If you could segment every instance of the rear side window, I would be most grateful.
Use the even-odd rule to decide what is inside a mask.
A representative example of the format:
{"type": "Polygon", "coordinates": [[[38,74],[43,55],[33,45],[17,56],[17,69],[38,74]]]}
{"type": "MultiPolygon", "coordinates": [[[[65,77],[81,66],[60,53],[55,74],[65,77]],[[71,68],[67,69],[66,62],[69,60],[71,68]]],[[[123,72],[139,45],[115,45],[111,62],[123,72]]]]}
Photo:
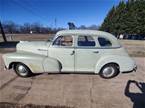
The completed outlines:
{"type": "Polygon", "coordinates": [[[112,45],[111,41],[106,38],[102,37],[98,37],[98,41],[101,47],[108,47],[112,46],[112,45]]]}
{"type": "Polygon", "coordinates": [[[95,42],[93,37],[91,36],[79,36],[78,39],[78,46],[95,46],[95,42]]]}

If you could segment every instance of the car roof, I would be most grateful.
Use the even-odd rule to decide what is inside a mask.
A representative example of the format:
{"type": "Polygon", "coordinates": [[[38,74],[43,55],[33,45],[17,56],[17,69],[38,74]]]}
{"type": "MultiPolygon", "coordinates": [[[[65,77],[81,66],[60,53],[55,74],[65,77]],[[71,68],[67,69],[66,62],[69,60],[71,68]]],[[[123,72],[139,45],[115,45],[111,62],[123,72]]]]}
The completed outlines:
{"type": "Polygon", "coordinates": [[[90,35],[99,36],[97,35],[101,36],[100,35],[106,36],[109,37],[107,36],[111,37],[109,36],[113,37],[111,36],[115,37],[111,34],[103,31],[93,30],[62,30],[56,33],[58,34],[55,35],[65,35],[63,36],[72,35],[90,35]]]}

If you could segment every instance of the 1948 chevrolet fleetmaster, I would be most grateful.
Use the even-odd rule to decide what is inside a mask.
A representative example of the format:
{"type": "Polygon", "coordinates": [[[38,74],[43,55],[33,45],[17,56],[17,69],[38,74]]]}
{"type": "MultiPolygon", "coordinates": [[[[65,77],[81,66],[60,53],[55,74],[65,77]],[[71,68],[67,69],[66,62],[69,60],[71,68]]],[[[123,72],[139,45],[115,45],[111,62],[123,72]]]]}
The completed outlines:
{"type": "Polygon", "coordinates": [[[52,73],[70,72],[77,73],[95,73],[100,75],[101,77],[106,78],[111,78],[116,76],[120,73],[127,72],[131,72],[135,70],[136,70],[136,65],[134,61],[129,56],[125,50],[120,44],[115,37],[111,34],[106,32],[91,30],[62,30],[64,31],[59,31],[51,42],[47,41],[34,41],[36,42],[28,41],[20,41],[17,45],[16,52],[12,53],[4,54],[3,57],[6,69],[10,69],[12,68],[15,70],[16,74],[22,77],[27,77],[31,75],[33,73],[45,72],[52,73]]]}

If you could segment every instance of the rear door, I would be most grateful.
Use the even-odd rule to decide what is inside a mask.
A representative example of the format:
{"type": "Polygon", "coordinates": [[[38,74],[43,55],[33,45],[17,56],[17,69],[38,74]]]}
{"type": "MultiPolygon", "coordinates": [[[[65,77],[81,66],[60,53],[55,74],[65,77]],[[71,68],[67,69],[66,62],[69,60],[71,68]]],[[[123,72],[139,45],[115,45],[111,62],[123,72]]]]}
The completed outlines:
{"type": "Polygon", "coordinates": [[[100,56],[99,51],[100,50],[96,48],[97,44],[96,45],[95,37],[91,36],[78,36],[77,39],[75,53],[75,71],[78,72],[78,71],[81,72],[79,71],[84,72],[94,72],[96,63],[100,56]]]}

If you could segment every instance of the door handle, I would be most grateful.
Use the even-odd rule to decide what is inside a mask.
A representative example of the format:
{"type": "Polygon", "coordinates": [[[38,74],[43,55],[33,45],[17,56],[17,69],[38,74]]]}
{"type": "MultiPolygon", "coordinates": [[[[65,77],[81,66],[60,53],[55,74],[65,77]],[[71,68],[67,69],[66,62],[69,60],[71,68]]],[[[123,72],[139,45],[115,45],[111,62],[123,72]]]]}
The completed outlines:
{"type": "Polygon", "coordinates": [[[36,50],[43,51],[49,51],[46,49],[38,49],[36,50]]]}
{"type": "Polygon", "coordinates": [[[74,49],[70,55],[74,55],[75,53],[74,49]]]}
{"type": "Polygon", "coordinates": [[[99,53],[99,51],[93,51],[93,53],[99,53]]]}

